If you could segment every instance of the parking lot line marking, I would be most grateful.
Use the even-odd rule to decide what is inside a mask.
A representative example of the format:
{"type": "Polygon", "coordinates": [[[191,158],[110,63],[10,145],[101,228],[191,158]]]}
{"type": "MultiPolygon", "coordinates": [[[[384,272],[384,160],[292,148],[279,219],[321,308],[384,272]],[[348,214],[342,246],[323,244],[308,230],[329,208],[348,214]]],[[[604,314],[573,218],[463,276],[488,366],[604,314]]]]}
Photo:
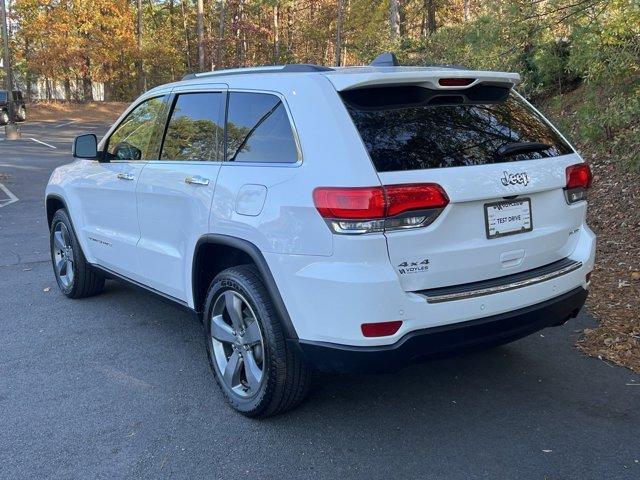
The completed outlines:
{"type": "Polygon", "coordinates": [[[57,149],[58,148],[54,146],[45,142],[38,140],[34,138],[29,138],[33,141],[40,144],[44,145],[53,149],[57,149]]]}
{"type": "Polygon", "coordinates": [[[0,184],[0,190],[1,190],[5,193],[8,198],[4,200],[0,200],[0,208],[4,207],[19,200],[17,196],[12,193],[6,186],[1,183],[0,184]]]}
{"type": "Polygon", "coordinates": [[[73,124],[78,122],[78,120],[74,120],[72,121],[71,121],[54,126],[53,128],[58,128],[69,125],[73,124]]]}

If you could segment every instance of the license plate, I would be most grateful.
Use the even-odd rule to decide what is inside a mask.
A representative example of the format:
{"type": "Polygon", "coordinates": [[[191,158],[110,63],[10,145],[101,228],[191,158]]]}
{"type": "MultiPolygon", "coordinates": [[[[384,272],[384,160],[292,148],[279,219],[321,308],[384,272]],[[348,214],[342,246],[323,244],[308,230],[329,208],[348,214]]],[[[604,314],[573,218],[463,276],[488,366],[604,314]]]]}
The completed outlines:
{"type": "Polygon", "coordinates": [[[487,238],[489,239],[531,231],[533,227],[531,212],[531,202],[529,198],[525,198],[511,201],[503,201],[487,204],[485,204],[485,212],[486,230],[487,238]]]}

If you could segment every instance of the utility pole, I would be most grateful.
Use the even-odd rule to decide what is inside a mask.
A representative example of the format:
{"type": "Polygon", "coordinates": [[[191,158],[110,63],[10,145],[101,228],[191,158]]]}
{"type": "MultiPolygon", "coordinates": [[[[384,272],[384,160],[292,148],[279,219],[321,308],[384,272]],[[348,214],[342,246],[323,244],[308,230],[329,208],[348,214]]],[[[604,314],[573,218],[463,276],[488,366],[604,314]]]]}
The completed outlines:
{"type": "Polygon", "coordinates": [[[9,47],[8,28],[8,24],[5,0],[0,0],[0,7],[2,27],[2,36],[4,48],[3,51],[3,59],[5,74],[5,84],[7,92],[7,98],[9,109],[9,122],[5,127],[5,140],[14,140],[20,138],[20,132],[14,120],[13,85],[12,71],[9,47]]]}

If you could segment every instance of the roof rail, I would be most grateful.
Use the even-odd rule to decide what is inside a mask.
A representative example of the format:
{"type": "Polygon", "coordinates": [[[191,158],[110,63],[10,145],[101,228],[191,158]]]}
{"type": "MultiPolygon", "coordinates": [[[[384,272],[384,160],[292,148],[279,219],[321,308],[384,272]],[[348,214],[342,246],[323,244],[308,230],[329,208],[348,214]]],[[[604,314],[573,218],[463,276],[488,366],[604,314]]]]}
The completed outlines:
{"type": "Polygon", "coordinates": [[[286,64],[282,70],[282,72],[316,72],[329,71],[333,71],[334,69],[329,67],[312,64],[286,64]]]}
{"type": "Polygon", "coordinates": [[[240,75],[244,74],[267,73],[296,73],[313,72],[332,71],[333,69],[328,67],[310,64],[288,64],[286,65],[266,66],[219,70],[215,71],[196,73],[190,73],[183,76],[181,80],[189,80],[199,78],[207,78],[217,76],[240,75]]]}
{"type": "Polygon", "coordinates": [[[377,56],[369,65],[372,66],[382,67],[395,66],[399,66],[400,64],[397,58],[394,53],[390,52],[386,52],[377,56]]]}

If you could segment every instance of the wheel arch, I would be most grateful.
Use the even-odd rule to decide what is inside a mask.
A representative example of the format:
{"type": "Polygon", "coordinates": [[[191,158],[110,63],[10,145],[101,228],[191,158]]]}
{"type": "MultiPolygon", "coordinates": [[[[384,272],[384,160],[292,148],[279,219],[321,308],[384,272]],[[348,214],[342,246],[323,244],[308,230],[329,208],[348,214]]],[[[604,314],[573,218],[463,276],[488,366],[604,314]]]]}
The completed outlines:
{"type": "Polygon", "coordinates": [[[46,208],[47,224],[49,228],[51,226],[51,222],[56,211],[62,208],[64,209],[70,214],[67,204],[63,197],[57,194],[51,193],[46,196],[45,203],[46,208]]]}
{"type": "Polygon", "coordinates": [[[203,309],[204,299],[208,285],[203,285],[203,278],[201,274],[201,264],[206,264],[205,257],[211,248],[222,248],[228,252],[232,250],[238,253],[240,260],[250,260],[250,262],[245,261],[237,264],[248,263],[253,263],[259,272],[276,309],[287,339],[297,340],[298,337],[274,278],[268,265],[259,248],[249,241],[241,238],[220,234],[206,234],[199,239],[196,244],[192,261],[191,281],[194,309],[198,311],[203,309]]]}

